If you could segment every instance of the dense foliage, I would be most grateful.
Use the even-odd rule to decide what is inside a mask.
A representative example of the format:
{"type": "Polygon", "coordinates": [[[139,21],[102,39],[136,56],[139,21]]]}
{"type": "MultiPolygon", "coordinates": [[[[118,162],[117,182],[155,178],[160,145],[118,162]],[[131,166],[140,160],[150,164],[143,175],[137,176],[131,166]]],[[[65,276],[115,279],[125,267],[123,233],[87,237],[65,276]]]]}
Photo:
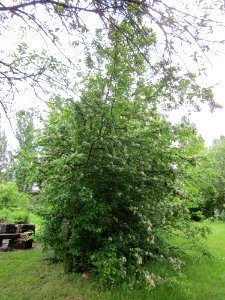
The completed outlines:
{"type": "MultiPolygon", "coordinates": [[[[214,199],[214,209],[218,209],[220,212],[224,209],[225,201],[225,190],[224,186],[225,180],[225,162],[224,158],[225,144],[225,139],[222,135],[220,139],[214,141],[213,145],[209,149],[209,157],[211,158],[210,163],[208,166],[212,171],[217,174],[216,180],[214,182],[214,186],[217,192],[217,194],[215,198],[214,199]]],[[[207,201],[210,202],[210,200],[207,201]]]]}
{"type": "Polygon", "coordinates": [[[28,216],[29,196],[25,194],[20,192],[14,182],[6,182],[8,183],[0,184],[0,221],[5,221],[19,223],[26,223],[28,220],[28,216]]]}
{"type": "Polygon", "coordinates": [[[225,206],[225,188],[224,190],[225,176],[224,154],[225,146],[225,140],[223,136],[219,139],[214,141],[212,146],[207,150],[207,161],[201,164],[199,171],[203,174],[199,177],[202,178],[201,183],[201,187],[200,189],[203,194],[204,198],[203,205],[200,207],[206,217],[213,217],[214,215],[218,215],[224,210],[225,206]]]}

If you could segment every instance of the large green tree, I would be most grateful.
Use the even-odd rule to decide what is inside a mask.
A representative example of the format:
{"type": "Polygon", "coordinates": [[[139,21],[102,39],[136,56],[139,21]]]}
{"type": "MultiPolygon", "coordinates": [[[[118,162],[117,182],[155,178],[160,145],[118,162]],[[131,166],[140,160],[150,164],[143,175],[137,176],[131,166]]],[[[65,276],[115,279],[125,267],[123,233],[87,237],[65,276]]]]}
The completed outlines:
{"type": "MultiPolygon", "coordinates": [[[[147,262],[155,258],[172,256],[170,245],[166,241],[166,237],[176,229],[184,232],[189,237],[193,232],[188,224],[189,219],[187,201],[183,194],[182,188],[186,167],[192,162],[194,154],[185,145],[187,128],[182,125],[173,126],[158,113],[158,105],[161,99],[167,100],[167,89],[176,77],[160,78],[154,83],[149,79],[151,70],[153,75],[156,68],[146,69],[144,56],[138,51],[130,52],[129,45],[120,30],[112,28],[109,40],[102,43],[101,32],[98,32],[99,43],[95,41],[96,51],[88,54],[87,61],[88,75],[84,77],[78,99],[64,99],[56,96],[49,105],[50,113],[44,129],[39,139],[40,151],[38,157],[39,165],[38,180],[41,189],[40,200],[43,206],[42,214],[45,220],[44,241],[46,249],[52,250],[56,257],[64,260],[65,270],[85,271],[89,270],[96,271],[103,283],[121,282],[144,279],[147,283],[149,275],[145,269],[147,262]]],[[[174,102],[177,95],[182,95],[186,101],[190,101],[187,91],[193,87],[177,75],[171,98],[174,102]]],[[[141,45],[143,54],[149,55],[144,39],[137,36],[127,20],[119,24],[135,37],[134,41],[141,45]]],[[[148,42],[155,43],[155,33],[149,33],[148,42]]],[[[169,70],[176,76],[176,69],[169,70]]],[[[194,227],[195,240],[198,234],[194,227]]]]}

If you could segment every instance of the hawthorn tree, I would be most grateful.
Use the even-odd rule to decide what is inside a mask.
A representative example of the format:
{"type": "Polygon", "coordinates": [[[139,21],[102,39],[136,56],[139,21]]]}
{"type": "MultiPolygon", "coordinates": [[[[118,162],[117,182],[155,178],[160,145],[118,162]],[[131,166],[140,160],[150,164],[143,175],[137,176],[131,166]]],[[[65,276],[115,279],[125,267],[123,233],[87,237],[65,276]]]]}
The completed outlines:
{"type": "MultiPolygon", "coordinates": [[[[158,113],[159,99],[167,97],[166,91],[174,78],[158,78],[157,82],[151,82],[151,73],[155,73],[154,67],[150,70],[146,68],[144,56],[138,50],[130,52],[129,45],[120,30],[113,28],[110,33],[110,39],[104,42],[100,31],[95,42],[96,50],[86,61],[88,71],[82,82],[83,87],[79,92],[79,99],[64,99],[58,96],[54,97],[49,105],[50,112],[43,131],[39,137],[38,176],[41,192],[39,198],[43,206],[41,213],[46,222],[43,233],[45,249],[51,251],[56,258],[64,261],[65,271],[91,271],[97,273],[102,283],[112,285],[118,283],[129,282],[130,284],[143,283],[151,284],[151,276],[146,269],[149,261],[162,258],[179,266],[179,260],[175,257],[167,238],[176,229],[196,241],[200,228],[190,227],[187,200],[183,195],[182,181],[185,177],[187,167],[197,156],[185,146],[187,126],[179,125],[172,125],[158,113]]],[[[186,95],[186,101],[190,101],[187,90],[192,89],[192,82],[186,83],[183,78],[178,75],[173,90],[174,102],[178,94],[186,95]]],[[[134,41],[141,45],[143,54],[149,55],[144,39],[138,40],[141,36],[136,36],[134,41]]],[[[135,36],[134,28],[125,20],[119,24],[135,36]]],[[[155,35],[153,31],[147,42],[155,43],[155,35]]]]}

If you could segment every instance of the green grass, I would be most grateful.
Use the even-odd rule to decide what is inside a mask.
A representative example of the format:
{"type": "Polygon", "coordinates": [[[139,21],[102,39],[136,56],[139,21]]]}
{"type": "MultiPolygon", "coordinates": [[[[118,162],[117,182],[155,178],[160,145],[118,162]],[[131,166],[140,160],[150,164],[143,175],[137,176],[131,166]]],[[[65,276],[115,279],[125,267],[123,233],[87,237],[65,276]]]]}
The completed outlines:
{"type": "Polygon", "coordinates": [[[206,242],[215,256],[211,259],[200,260],[197,256],[192,256],[186,257],[184,266],[181,274],[176,275],[165,266],[159,263],[155,263],[151,265],[151,271],[166,274],[171,279],[171,283],[163,285],[150,291],[136,290],[129,290],[125,288],[117,289],[113,291],[106,291],[98,288],[93,280],[84,280],[79,274],[66,275],[62,273],[62,264],[49,264],[44,258],[40,250],[34,249],[26,251],[1,253],[0,256],[0,300],[46,300],[50,299],[83,300],[145,300],[151,299],[160,300],[221,300],[225,299],[225,223],[209,223],[213,233],[206,242]]]}
{"type": "Polygon", "coordinates": [[[36,230],[37,231],[41,228],[43,220],[41,219],[42,218],[32,213],[29,213],[29,223],[34,224],[35,224],[36,230]]]}
{"type": "Polygon", "coordinates": [[[216,223],[209,225],[212,229],[212,233],[207,240],[206,243],[211,250],[215,258],[205,261],[200,261],[195,266],[194,261],[189,264],[186,264],[184,271],[187,276],[189,280],[191,285],[192,299],[208,299],[212,300],[225,299],[225,223],[216,223]]]}

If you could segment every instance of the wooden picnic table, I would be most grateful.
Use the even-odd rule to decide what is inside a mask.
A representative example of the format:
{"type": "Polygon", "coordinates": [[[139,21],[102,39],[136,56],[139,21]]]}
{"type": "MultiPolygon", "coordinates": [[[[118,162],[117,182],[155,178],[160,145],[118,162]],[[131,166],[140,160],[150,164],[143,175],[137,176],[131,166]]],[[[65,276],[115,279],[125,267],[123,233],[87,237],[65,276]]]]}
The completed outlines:
{"type": "Polygon", "coordinates": [[[8,240],[8,245],[7,243],[9,249],[28,249],[32,248],[32,244],[33,240],[31,236],[35,233],[35,225],[33,224],[14,224],[10,223],[0,222],[0,247],[2,246],[3,242],[3,240],[8,240]]]}

